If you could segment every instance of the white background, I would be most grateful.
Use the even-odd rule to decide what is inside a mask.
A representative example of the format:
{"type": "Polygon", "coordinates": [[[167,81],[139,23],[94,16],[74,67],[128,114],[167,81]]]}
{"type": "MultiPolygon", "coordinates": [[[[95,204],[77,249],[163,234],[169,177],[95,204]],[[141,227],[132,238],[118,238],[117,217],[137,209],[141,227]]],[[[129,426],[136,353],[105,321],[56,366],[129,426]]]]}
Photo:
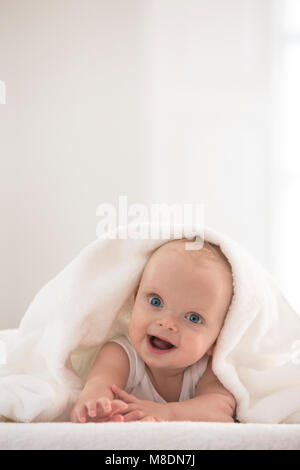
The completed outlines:
{"type": "Polygon", "coordinates": [[[1,217],[0,250],[1,265],[0,278],[0,329],[16,327],[35,294],[88,244],[96,238],[96,208],[103,202],[117,205],[120,194],[128,196],[128,203],[204,203],[206,223],[216,229],[226,232],[247,248],[272,274],[293,306],[300,312],[298,277],[300,225],[299,221],[300,183],[299,143],[300,75],[300,2],[295,0],[35,0],[0,0],[0,79],[6,83],[6,104],[0,104],[0,203],[1,217]]]}

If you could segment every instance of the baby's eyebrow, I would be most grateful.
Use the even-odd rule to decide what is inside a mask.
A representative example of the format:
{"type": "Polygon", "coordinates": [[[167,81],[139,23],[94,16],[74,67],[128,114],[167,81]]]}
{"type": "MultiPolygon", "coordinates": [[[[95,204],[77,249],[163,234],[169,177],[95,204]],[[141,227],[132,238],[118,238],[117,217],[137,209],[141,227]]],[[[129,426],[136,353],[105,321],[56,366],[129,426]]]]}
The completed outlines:
{"type": "Polygon", "coordinates": [[[157,292],[157,291],[149,289],[148,289],[145,291],[143,292],[147,295],[150,295],[155,296],[153,295],[160,297],[162,300],[163,298],[164,297],[157,292]]]}
{"type": "Polygon", "coordinates": [[[155,293],[161,296],[159,293],[160,289],[161,288],[157,288],[152,286],[146,286],[145,288],[144,286],[143,292],[154,293],[155,293]]]}

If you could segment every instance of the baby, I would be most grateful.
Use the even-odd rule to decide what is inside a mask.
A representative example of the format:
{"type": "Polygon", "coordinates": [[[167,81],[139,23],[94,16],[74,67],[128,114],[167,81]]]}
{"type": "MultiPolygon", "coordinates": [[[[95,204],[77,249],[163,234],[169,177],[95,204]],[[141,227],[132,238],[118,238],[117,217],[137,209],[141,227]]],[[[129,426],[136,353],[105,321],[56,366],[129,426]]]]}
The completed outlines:
{"type": "Polygon", "coordinates": [[[201,250],[187,250],[185,244],[191,240],[181,239],[168,242],[158,248],[151,256],[146,264],[138,286],[134,294],[134,305],[129,324],[128,339],[137,355],[144,363],[149,382],[162,399],[160,402],[138,398],[134,393],[130,394],[124,391],[129,378],[131,364],[127,353],[121,345],[113,341],[105,343],[99,352],[87,378],[86,383],[71,413],[71,422],[146,421],[201,421],[232,422],[236,404],[234,397],[220,382],[212,370],[212,358],[215,344],[222,327],[232,299],[233,291],[233,283],[230,265],[218,246],[205,242],[201,250]],[[186,399],[179,401],[185,373],[189,367],[198,367],[202,360],[205,366],[198,378],[192,394],[186,399]]]}

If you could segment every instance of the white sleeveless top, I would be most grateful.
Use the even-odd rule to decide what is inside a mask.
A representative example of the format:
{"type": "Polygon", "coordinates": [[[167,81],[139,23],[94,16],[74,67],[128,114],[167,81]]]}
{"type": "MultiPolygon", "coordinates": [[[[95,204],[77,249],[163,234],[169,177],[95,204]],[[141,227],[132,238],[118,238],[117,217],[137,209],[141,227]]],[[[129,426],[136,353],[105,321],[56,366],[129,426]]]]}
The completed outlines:
{"type": "MultiPolygon", "coordinates": [[[[137,354],[130,341],[128,334],[124,334],[108,342],[115,342],[121,345],[128,355],[130,366],[129,376],[124,390],[140,399],[149,400],[160,403],[167,403],[165,399],[160,396],[154,387],[146,371],[144,362],[137,354]]],[[[209,356],[206,354],[198,361],[185,369],[183,379],[181,393],[178,401],[184,401],[195,397],[195,389],[199,380],[206,370],[209,356]]]]}

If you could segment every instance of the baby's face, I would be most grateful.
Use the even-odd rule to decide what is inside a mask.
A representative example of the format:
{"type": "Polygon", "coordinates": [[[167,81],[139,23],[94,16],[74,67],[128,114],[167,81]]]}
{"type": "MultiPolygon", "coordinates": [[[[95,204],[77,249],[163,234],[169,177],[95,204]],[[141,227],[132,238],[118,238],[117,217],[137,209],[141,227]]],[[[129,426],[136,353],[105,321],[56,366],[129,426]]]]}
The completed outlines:
{"type": "Polygon", "coordinates": [[[134,347],[140,357],[150,366],[161,369],[179,371],[196,362],[207,353],[212,354],[214,344],[223,325],[226,314],[230,305],[233,291],[231,272],[224,261],[208,259],[202,255],[193,253],[185,252],[184,243],[172,242],[161,246],[151,257],[144,270],[136,296],[129,327],[129,336],[134,347]],[[149,341],[151,336],[156,336],[164,338],[176,346],[162,353],[159,349],[154,350],[149,341]]]}

